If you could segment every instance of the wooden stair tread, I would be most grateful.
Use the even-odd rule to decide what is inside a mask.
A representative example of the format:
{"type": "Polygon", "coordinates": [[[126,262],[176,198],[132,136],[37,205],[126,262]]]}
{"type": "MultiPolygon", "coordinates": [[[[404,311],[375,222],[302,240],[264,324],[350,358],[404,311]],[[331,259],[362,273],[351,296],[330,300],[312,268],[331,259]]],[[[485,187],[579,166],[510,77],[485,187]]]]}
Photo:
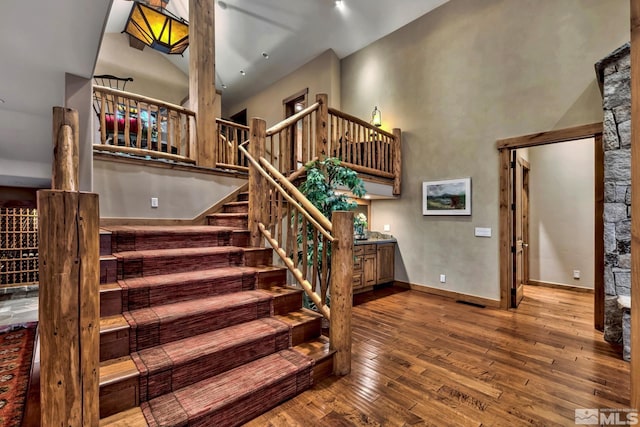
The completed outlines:
{"type": "Polygon", "coordinates": [[[323,317],[322,314],[320,314],[308,309],[302,308],[300,310],[283,315],[273,316],[277,319],[292,325],[293,326],[301,324],[307,322],[316,320],[323,317]]]}
{"type": "Polygon", "coordinates": [[[218,213],[215,213],[207,215],[207,217],[216,218],[248,218],[248,213],[229,213],[222,212],[218,213]]]}
{"type": "Polygon", "coordinates": [[[151,400],[141,405],[146,417],[152,419],[159,425],[177,425],[176,421],[181,422],[198,423],[206,419],[209,425],[235,425],[246,421],[288,399],[308,388],[311,383],[311,360],[292,350],[283,350],[228,371],[151,400]]]}
{"type": "Polygon", "coordinates": [[[248,206],[249,202],[247,201],[237,201],[235,202],[231,202],[225,203],[225,206],[248,206]]]}
{"type": "Polygon", "coordinates": [[[189,256],[198,255],[202,256],[210,254],[233,253],[243,252],[245,248],[230,246],[214,246],[210,247],[177,248],[163,249],[158,249],[138,251],[130,251],[120,252],[113,254],[118,258],[131,258],[135,259],[142,258],[156,258],[176,256],[189,256]]]}
{"type": "Polygon", "coordinates": [[[117,315],[104,317],[100,318],[100,332],[101,334],[125,329],[129,329],[129,324],[121,313],[117,315]]]}
{"type": "Polygon", "coordinates": [[[322,335],[314,339],[307,341],[293,347],[292,348],[300,353],[317,361],[318,360],[325,358],[334,354],[335,350],[330,350],[330,341],[328,337],[322,335]]]}
{"type": "Polygon", "coordinates": [[[125,356],[120,358],[104,361],[100,363],[99,374],[99,383],[101,387],[131,378],[139,376],[139,372],[131,356],[125,356]]]}
{"type": "Polygon", "coordinates": [[[104,293],[116,291],[122,291],[120,286],[117,282],[113,282],[111,283],[100,284],[100,288],[99,293],[104,293]]]}
{"type": "Polygon", "coordinates": [[[127,279],[121,280],[129,288],[136,288],[153,286],[158,287],[186,283],[194,281],[200,281],[217,279],[247,275],[248,274],[254,274],[263,271],[276,271],[284,269],[280,267],[268,266],[251,267],[245,266],[229,266],[212,269],[192,271],[141,277],[127,279]]]}
{"type": "Polygon", "coordinates": [[[223,231],[223,232],[232,230],[228,227],[207,225],[173,226],[151,225],[145,226],[117,226],[109,227],[109,231],[115,234],[131,234],[144,235],[149,234],[153,235],[158,234],[195,234],[210,233],[214,234],[223,231]]]}
{"type": "Polygon", "coordinates": [[[99,427],[148,427],[148,424],[140,407],[135,407],[128,410],[121,412],[100,420],[99,427]]]}

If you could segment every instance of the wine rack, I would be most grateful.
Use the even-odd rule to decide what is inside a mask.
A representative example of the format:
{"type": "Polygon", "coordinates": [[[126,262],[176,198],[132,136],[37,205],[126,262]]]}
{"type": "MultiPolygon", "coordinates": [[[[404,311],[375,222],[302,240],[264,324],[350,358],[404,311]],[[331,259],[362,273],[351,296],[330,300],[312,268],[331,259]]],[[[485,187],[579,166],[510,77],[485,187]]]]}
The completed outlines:
{"type": "Polygon", "coordinates": [[[37,283],[39,279],[38,274],[38,218],[36,209],[26,208],[0,208],[0,287],[9,285],[37,283]]]}

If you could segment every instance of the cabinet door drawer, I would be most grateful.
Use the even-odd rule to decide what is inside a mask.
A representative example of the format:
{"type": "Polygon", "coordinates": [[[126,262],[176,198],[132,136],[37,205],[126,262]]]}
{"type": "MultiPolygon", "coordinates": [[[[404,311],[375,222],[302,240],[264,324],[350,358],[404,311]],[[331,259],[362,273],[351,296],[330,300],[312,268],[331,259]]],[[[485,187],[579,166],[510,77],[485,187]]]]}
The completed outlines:
{"type": "Polygon", "coordinates": [[[354,259],[353,268],[354,272],[361,272],[362,270],[362,256],[355,256],[354,259]]]}
{"type": "Polygon", "coordinates": [[[362,273],[358,273],[353,275],[353,279],[352,286],[353,289],[358,289],[363,287],[362,273]]]}
{"type": "Polygon", "coordinates": [[[354,247],[354,251],[353,249],[354,256],[364,255],[364,246],[362,245],[357,245],[355,246],[354,247]]]}
{"type": "Polygon", "coordinates": [[[376,254],[377,252],[377,245],[373,244],[374,245],[364,245],[364,253],[367,254],[376,254]]]}

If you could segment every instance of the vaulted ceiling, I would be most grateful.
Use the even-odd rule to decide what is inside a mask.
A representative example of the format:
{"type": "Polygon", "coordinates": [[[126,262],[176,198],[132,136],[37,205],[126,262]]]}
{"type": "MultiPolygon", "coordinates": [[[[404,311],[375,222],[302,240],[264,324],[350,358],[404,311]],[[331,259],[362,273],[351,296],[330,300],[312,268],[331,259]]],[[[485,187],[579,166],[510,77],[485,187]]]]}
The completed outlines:
{"type": "MultiPolygon", "coordinates": [[[[95,1],[79,0],[36,1],[6,1],[0,19],[0,54],[3,58],[0,70],[0,179],[3,175],[3,162],[14,161],[29,163],[49,163],[51,158],[51,107],[64,104],[65,72],[88,78],[93,75],[103,32],[122,32],[132,4],[130,0],[95,1]]],[[[419,17],[448,0],[344,0],[342,7],[336,7],[333,0],[216,0],[216,71],[218,88],[223,90],[223,101],[230,102],[241,100],[279,79],[331,47],[341,59],[419,17]],[[269,55],[268,59],[263,58],[263,51],[269,55]]],[[[170,0],[168,10],[188,19],[188,0],[170,0]]],[[[188,74],[188,48],[184,57],[156,52],[188,74]]],[[[0,180],[0,185],[8,185],[6,181],[0,180]]]]}

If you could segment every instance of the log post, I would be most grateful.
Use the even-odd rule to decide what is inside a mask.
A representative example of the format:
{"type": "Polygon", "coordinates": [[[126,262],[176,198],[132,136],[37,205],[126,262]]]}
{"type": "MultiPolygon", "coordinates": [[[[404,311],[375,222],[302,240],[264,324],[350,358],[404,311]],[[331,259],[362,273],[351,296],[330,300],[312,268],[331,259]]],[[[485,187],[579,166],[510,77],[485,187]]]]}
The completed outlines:
{"type": "MultiPolygon", "coordinates": [[[[268,210],[269,188],[266,179],[257,171],[255,166],[251,165],[249,168],[249,202],[248,223],[250,234],[250,242],[252,247],[265,247],[264,240],[258,224],[263,223],[266,227],[268,220],[268,210]]],[[[259,162],[260,158],[265,156],[266,130],[266,123],[263,119],[257,118],[252,118],[250,122],[250,134],[249,153],[255,160],[259,162]]]]}
{"type": "Polygon", "coordinates": [[[632,236],[631,249],[631,359],[630,367],[631,385],[630,408],[640,409],[640,349],[640,159],[640,67],[640,0],[630,0],[631,58],[631,160],[632,202],[631,232],[632,236]]]}
{"type": "Polygon", "coordinates": [[[214,168],[218,160],[217,156],[218,147],[216,135],[216,118],[220,116],[219,105],[215,84],[215,0],[189,0],[189,50],[190,54],[189,65],[189,97],[190,109],[196,112],[196,149],[198,166],[214,168]]]}
{"type": "Polygon", "coordinates": [[[351,319],[353,292],[352,294],[353,271],[353,211],[337,211],[332,214],[333,235],[337,240],[332,243],[331,264],[331,287],[330,291],[331,301],[330,332],[330,343],[331,349],[337,351],[334,355],[334,375],[348,375],[351,370],[351,319]]]}
{"type": "Polygon", "coordinates": [[[395,127],[392,132],[393,132],[394,138],[393,168],[394,173],[393,194],[399,196],[401,193],[401,186],[402,164],[402,157],[401,153],[402,139],[401,129],[395,127]]]}
{"type": "Polygon", "coordinates": [[[328,139],[328,96],[325,94],[316,94],[316,102],[320,102],[320,106],[316,114],[316,156],[320,159],[324,159],[329,154],[328,139]]]}
{"type": "Polygon", "coordinates": [[[52,188],[64,191],[78,191],[79,172],[79,143],[78,112],[72,109],[60,107],[53,107],[53,131],[52,129],[53,140],[52,188]]]}
{"type": "Polygon", "coordinates": [[[39,325],[41,348],[41,426],[97,426],[99,422],[99,221],[98,194],[77,193],[78,166],[77,162],[78,142],[77,127],[66,122],[66,117],[77,117],[77,112],[55,108],[54,113],[54,143],[53,190],[38,191],[39,251],[39,325]]]}

